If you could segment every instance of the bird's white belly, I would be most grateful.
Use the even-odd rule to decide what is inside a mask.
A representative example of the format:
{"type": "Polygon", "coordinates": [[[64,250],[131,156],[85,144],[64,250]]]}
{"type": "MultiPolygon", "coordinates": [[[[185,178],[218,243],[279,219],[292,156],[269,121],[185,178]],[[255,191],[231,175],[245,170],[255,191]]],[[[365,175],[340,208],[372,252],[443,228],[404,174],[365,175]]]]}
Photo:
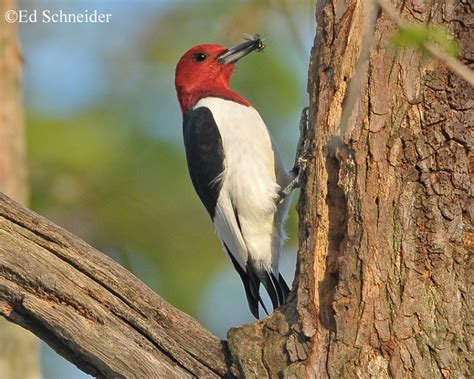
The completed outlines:
{"type": "Polygon", "coordinates": [[[276,207],[275,202],[280,188],[276,181],[275,162],[275,154],[271,138],[266,126],[258,113],[254,108],[236,103],[232,101],[216,98],[206,98],[199,101],[196,106],[206,106],[211,110],[222,139],[225,160],[224,164],[225,170],[222,177],[220,196],[229,196],[234,207],[236,207],[242,217],[261,219],[265,215],[273,215],[276,207]]]}
{"type": "Polygon", "coordinates": [[[272,163],[267,161],[267,157],[263,157],[255,143],[249,143],[245,146],[233,144],[226,150],[225,169],[222,185],[221,192],[223,196],[229,196],[233,204],[238,210],[240,215],[247,217],[254,217],[258,219],[265,215],[273,214],[275,211],[275,200],[278,193],[279,187],[276,181],[274,170],[271,170],[272,163]]]}
{"type": "Polygon", "coordinates": [[[277,154],[266,126],[257,111],[253,108],[230,101],[217,98],[206,98],[199,101],[196,107],[203,106],[208,107],[212,113],[222,139],[224,154],[224,171],[220,180],[221,186],[217,203],[214,224],[221,238],[233,253],[239,264],[245,269],[249,254],[257,265],[276,272],[280,247],[280,228],[275,226],[277,215],[276,201],[280,187],[277,183],[275,161],[277,154]]]}

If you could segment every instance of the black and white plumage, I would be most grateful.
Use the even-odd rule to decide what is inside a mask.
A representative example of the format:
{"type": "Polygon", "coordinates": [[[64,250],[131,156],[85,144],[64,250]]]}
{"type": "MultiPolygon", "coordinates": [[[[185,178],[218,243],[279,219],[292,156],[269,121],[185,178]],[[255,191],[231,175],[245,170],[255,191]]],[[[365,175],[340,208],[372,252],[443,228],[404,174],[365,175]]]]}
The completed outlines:
{"type": "Polygon", "coordinates": [[[185,112],[183,120],[183,132],[189,171],[194,187],[210,216],[226,251],[230,257],[243,282],[249,306],[253,315],[258,318],[258,302],[265,308],[259,294],[259,287],[261,282],[268,292],[274,308],[283,304],[290,290],[278,270],[278,262],[285,235],[283,229],[283,223],[288,211],[289,198],[277,205],[280,190],[291,182],[293,175],[284,169],[278,151],[261,117],[254,108],[221,98],[207,97],[199,101],[192,110],[185,112]]]}
{"type": "Polygon", "coordinates": [[[229,82],[234,70],[234,63],[253,51],[260,51],[265,47],[260,37],[256,36],[239,45],[230,49],[217,45],[199,45],[186,52],[177,64],[175,84],[183,116],[183,132],[188,168],[194,187],[210,216],[224,248],[242,280],[251,312],[255,317],[259,318],[258,303],[267,311],[259,293],[260,283],[265,287],[275,308],[285,303],[289,289],[279,271],[279,259],[285,237],[283,226],[288,210],[291,196],[286,196],[293,187],[290,183],[296,183],[294,173],[284,169],[278,150],[262,118],[247,100],[229,88],[229,82]]]}

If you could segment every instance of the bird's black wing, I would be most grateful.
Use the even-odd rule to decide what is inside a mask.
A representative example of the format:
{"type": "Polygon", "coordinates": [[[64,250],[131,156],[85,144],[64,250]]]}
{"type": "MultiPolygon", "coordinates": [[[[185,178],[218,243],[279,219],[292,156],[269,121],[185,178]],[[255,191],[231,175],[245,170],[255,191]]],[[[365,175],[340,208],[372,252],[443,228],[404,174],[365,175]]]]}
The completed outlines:
{"type": "Polygon", "coordinates": [[[186,112],[183,116],[183,134],[188,168],[192,182],[197,193],[212,219],[214,219],[215,209],[221,186],[218,177],[224,170],[224,154],[221,136],[211,111],[206,107],[200,107],[186,112]]]}

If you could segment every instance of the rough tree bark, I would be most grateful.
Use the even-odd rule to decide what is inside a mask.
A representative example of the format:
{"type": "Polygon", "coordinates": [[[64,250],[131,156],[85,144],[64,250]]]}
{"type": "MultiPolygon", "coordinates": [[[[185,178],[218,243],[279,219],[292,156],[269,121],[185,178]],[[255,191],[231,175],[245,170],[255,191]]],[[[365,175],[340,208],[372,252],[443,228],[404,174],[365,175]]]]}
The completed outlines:
{"type": "MultiPolygon", "coordinates": [[[[398,55],[389,49],[389,40],[396,26],[383,12],[378,14],[372,39],[364,32],[370,21],[372,2],[339,0],[321,1],[316,6],[317,30],[309,73],[311,120],[307,141],[313,158],[308,164],[306,185],[300,199],[300,246],[295,296],[287,309],[271,316],[269,320],[231,331],[228,342],[235,360],[249,377],[256,366],[260,377],[279,374],[315,377],[415,377],[419,378],[468,377],[472,343],[472,300],[469,295],[467,251],[473,248],[472,209],[469,203],[470,179],[468,169],[472,161],[473,89],[438,62],[424,59],[416,52],[404,51],[398,55]],[[341,117],[349,83],[354,78],[356,63],[364,43],[371,43],[368,60],[362,66],[364,77],[355,108],[341,136],[341,117]]],[[[395,2],[403,17],[409,21],[442,25],[453,33],[463,47],[462,61],[472,65],[473,49],[472,9],[469,4],[457,1],[431,2],[414,0],[395,2]]]]}
{"type": "MultiPolygon", "coordinates": [[[[469,204],[471,144],[473,90],[438,62],[428,60],[409,50],[396,54],[388,46],[396,25],[382,12],[375,19],[373,38],[368,38],[372,2],[343,0],[321,1],[316,5],[317,31],[309,72],[310,122],[305,141],[310,154],[298,208],[300,216],[300,244],[296,278],[288,303],[265,320],[229,330],[228,344],[219,341],[156,296],[117,265],[76,238],[0,196],[0,314],[31,329],[82,368],[99,375],[130,374],[140,360],[123,355],[123,345],[138,355],[142,348],[150,371],[163,377],[168,374],[220,376],[226,373],[247,377],[394,377],[453,378],[469,376],[472,329],[472,303],[469,297],[467,252],[474,246],[469,204]],[[341,116],[357,66],[362,68],[361,85],[354,107],[341,134],[341,116]],[[369,43],[368,60],[356,65],[364,43],[369,43]],[[34,259],[36,270],[28,270],[30,260],[34,259]],[[181,329],[189,323],[191,331],[181,329]],[[188,338],[194,330],[198,337],[188,338]]],[[[450,0],[439,3],[413,0],[394,3],[408,21],[440,23],[457,37],[463,47],[462,61],[472,64],[472,15],[468,3],[450,0]]]]}
{"type": "Polygon", "coordinates": [[[227,346],[191,318],[168,304],[131,274],[111,259],[98,252],[81,240],[0,194],[0,313],[8,319],[34,332],[60,354],[86,372],[97,377],[108,378],[132,377],[136,378],[191,377],[221,377],[228,371],[228,364],[226,360],[227,346]]]}
{"type": "MultiPolygon", "coordinates": [[[[23,204],[27,203],[28,191],[26,168],[24,126],[20,92],[21,56],[17,45],[16,30],[15,24],[7,24],[3,19],[5,11],[16,8],[13,0],[0,0],[0,15],[1,19],[0,26],[0,190],[23,204]]],[[[32,379],[41,377],[40,372],[37,338],[29,332],[2,319],[0,323],[0,377],[10,379],[32,379]]]]}

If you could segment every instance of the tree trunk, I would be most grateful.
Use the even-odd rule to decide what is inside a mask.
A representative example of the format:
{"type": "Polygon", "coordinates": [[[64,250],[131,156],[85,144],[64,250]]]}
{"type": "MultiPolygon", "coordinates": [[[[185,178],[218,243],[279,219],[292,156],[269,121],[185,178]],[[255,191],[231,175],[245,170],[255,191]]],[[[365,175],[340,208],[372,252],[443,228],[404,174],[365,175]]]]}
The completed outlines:
{"type": "MultiPolygon", "coordinates": [[[[9,24],[4,21],[4,15],[7,10],[15,9],[14,0],[0,0],[0,137],[0,190],[20,202],[26,205],[28,194],[26,174],[25,143],[23,118],[20,91],[21,57],[17,44],[15,24],[9,24]]],[[[40,378],[40,370],[37,338],[29,332],[2,319],[0,323],[0,377],[8,379],[40,378]]]]}
{"type": "MultiPolygon", "coordinates": [[[[296,277],[288,303],[264,320],[229,330],[227,343],[221,343],[188,319],[199,338],[189,339],[175,319],[187,320],[117,266],[69,234],[0,197],[0,277],[8,291],[0,291],[0,313],[38,333],[84,369],[107,376],[109,365],[126,377],[140,360],[114,359],[114,345],[106,339],[118,335],[125,347],[129,343],[139,353],[141,345],[155,366],[146,368],[165,377],[174,368],[187,375],[234,375],[251,378],[279,377],[444,378],[469,377],[472,307],[467,276],[467,252],[473,248],[474,237],[469,206],[471,143],[473,89],[439,63],[408,50],[395,54],[388,44],[396,24],[367,1],[319,0],[316,11],[317,31],[309,70],[310,122],[304,133],[304,145],[309,157],[299,204],[300,238],[296,277]],[[19,260],[30,257],[51,263],[32,282],[19,260]],[[74,329],[76,318],[89,318],[90,338],[74,329]],[[45,293],[61,294],[45,299],[57,304],[49,308],[34,306],[45,298],[45,293]],[[61,276],[79,278],[64,286],[56,286],[61,276]]],[[[453,0],[436,3],[415,0],[397,3],[402,17],[408,21],[441,24],[453,33],[464,48],[461,58],[466,64],[472,62],[473,51],[470,7],[465,3],[453,0]]]]}
{"type": "MultiPolygon", "coordinates": [[[[311,120],[307,138],[313,160],[308,164],[306,185],[300,199],[300,245],[296,297],[286,312],[272,316],[268,321],[231,331],[229,343],[235,359],[247,375],[257,366],[259,376],[297,373],[311,377],[403,377],[432,378],[468,376],[472,315],[472,303],[468,307],[467,250],[473,247],[473,236],[469,203],[470,178],[468,171],[472,143],[468,133],[473,124],[473,89],[437,62],[424,59],[416,52],[407,50],[397,54],[390,50],[389,41],[396,28],[394,22],[381,12],[376,18],[374,35],[370,38],[372,2],[320,0],[317,6],[317,30],[309,73],[310,116],[311,120]],[[358,59],[365,43],[371,43],[367,61],[361,64],[362,80],[354,110],[344,125],[340,125],[344,106],[348,102],[348,85],[354,78],[358,59]],[[253,346],[243,342],[249,335],[253,338],[253,346]]],[[[472,14],[469,5],[453,0],[432,4],[422,1],[398,2],[401,15],[409,21],[441,24],[453,33],[464,49],[462,59],[466,64],[472,62],[472,14]]]]}

